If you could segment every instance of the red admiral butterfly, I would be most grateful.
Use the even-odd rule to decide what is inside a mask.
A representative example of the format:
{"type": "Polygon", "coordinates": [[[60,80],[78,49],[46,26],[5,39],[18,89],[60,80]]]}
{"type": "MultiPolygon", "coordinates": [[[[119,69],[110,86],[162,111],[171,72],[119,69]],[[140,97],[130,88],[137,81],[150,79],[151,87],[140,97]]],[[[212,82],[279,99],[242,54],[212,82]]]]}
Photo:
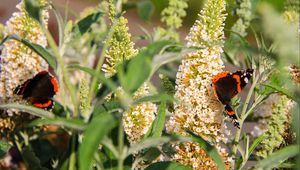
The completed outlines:
{"type": "Polygon", "coordinates": [[[246,85],[249,82],[254,70],[252,69],[246,69],[248,70],[243,70],[237,71],[233,73],[226,71],[224,71],[214,76],[213,81],[213,85],[214,93],[215,95],[222,104],[225,105],[225,110],[228,116],[233,119],[233,122],[235,126],[239,128],[239,124],[237,121],[237,117],[235,112],[231,106],[231,99],[241,91],[246,85]]]}
{"type": "Polygon", "coordinates": [[[14,93],[18,95],[22,95],[23,99],[28,100],[34,106],[40,108],[51,109],[53,105],[53,102],[52,97],[57,93],[58,89],[58,83],[57,79],[48,72],[46,71],[42,71],[37,74],[31,79],[29,79],[23,83],[24,84],[18,86],[14,91],[14,93]]]}

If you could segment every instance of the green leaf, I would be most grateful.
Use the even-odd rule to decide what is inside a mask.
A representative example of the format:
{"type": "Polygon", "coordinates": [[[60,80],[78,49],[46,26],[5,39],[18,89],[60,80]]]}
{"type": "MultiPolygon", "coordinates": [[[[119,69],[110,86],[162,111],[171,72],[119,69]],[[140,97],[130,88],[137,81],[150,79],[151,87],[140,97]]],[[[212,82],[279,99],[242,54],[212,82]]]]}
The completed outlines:
{"type": "Polygon", "coordinates": [[[206,141],[199,136],[195,135],[195,134],[189,131],[187,132],[193,137],[191,137],[193,141],[198,143],[207,153],[214,161],[218,167],[218,168],[222,170],[226,170],[225,164],[224,163],[221,157],[215,147],[211,145],[206,141]]]}
{"type": "Polygon", "coordinates": [[[281,94],[285,95],[291,99],[294,100],[295,98],[288,90],[280,86],[278,86],[274,84],[261,84],[265,86],[273,89],[280,93],[283,93],[281,94]]]}
{"type": "Polygon", "coordinates": [[[47,168],[43,167],[42,168],[41,162],[32,149],[28,146],[26,146],[22,151],[22,157],[26,164],[29,165],[30,165],[30,169],[35,170],[48,170],[47,168]]]}
{"type": "Polygon", "coordinates": [[[186,54],[196,51],[196,49],[190,48],[186,49],[183,49],[180,53],[176,52],[168,52],[163,54],[155,55],[152,62],[152,74],[156,71],[162,66],[168,63],[173,62],[177,60],[181,60],[186,54]]]}
{"type": "Polygon", "coordinates": [[[34,19],[39,22],[40,22],[40,17],[41,9],[42,7],[40,6],[38,1],[36,0],[25,0],[25,9],[30,17],[34,19]]]}
{"type": "Polygon", "coordinates": [[[7,142],[1,140],[0,143],[0,159],[2,159],[9,150],[10,149],[12,145],[7,142]]]}
{"type": "Polygon", "coordinates": [[[54,118],[55,116],[54,114],[50,112],[43,109],[37,108],[33,106],[23,105],[15,103],[10,103],[12,104],[4,104],[0,105],[0,109],[17,109],[27,113],[31,114],[35,116],[46,118],[54,118]]]}
{"type": "Polygon", "coordinates": [[[191,141],[191,138],[179,136],[177,135],[173,135],[169,136],[165,136],[159,137],[147,138],[138,143],[131,145],[131,146],[128,151],[126,155],[128,156],[135,153],[139,152],[141,150],[152,147],[157,147],[157,145],[159,145],[172,141],[177,141],[184,142],[191,141]]]}
{"type": "Polygon", "coordinates": [[[128,66],[125,64],[121,64],[118,68],[118,77],[124,90],[130,93],[132,93],[136,91],[148,78],[150,74],[151,68],[151,64],[150,66],[151,61],[145,56],[141,55],[138,55],[129,62],[128,66]],[[127,72],[126,73],[122,70],[127,70],[127,72]]]}
{"type": "Polygon", "coordinates": [[[86,128],[87,125],[81,120],[77,119],[69,119],[56,117],[56,118],[51,119],[45,118],[47,119],[37,119],[30,122],[29,126],[38,126],[50,124],[54,125],[58,125],[58,126],[72,129],[82,131],[86,128]]]}
{"type": "Polygon", "coordinates": [[[109,101],[107,102],[106,102],[100,105],[95,104],[95,107],[92,113],[92,115],[97,115],[101,113],[106,112],[110,113],[117,110],[122,109],[122,107],[120,103],[121,102],[115,101],[109,101]]]}
{"type": "Polygon", "coordinates": [[[38,54],[40,56],[55,70],[57,69],[57,64],[56,59],[48,50],[41,46],[37,44],[31,42],[25,39],[20,37],[17,35],[11,35],[9,36],[8,36],[2,41],[0,45],[1,45],[7,41],[11,39],[17,40],[18,41],[22,43],[38,54]]]}
{"type": "MultiPolygon", "coordinates": [[[[144,154],[143,152],[141,158],[143,161],[144,162],[148,163],[153,161],[159,157],[161,153],[159,149],[154,147],[147,149],[144,154]]],[[[138,158],[138,157],[134,159],[136,160],[140,158],[138,158]]]]}
{"type": "Polygon", "coordinates": [[[166,102],[164,101],[162,102],[161,103],[159,107],[158,112],[158,113],[154,121],[153,122],[151,127],[146,134],[144,138],[147,137],[160,137],[164,128],[165,121],[166,117],[166,102]],[[147,135],[148,133],[149,131],[149,135],[147,135]]]}
{"type": "Polygon", "coordinates": [[[87,170],[91,168],[94,155],[97,151],[100,144],[102,140],[106,135],[108,133],[116,126],[117,122],[111,113],[103,113],[94,117],[86,129],[84,133],[84,137],[82,143],[79,147],[79,152],[78,157],[79,155],[79,170],[87,170]]]}
{"type": "Polygon", "coordinates": [[[148,80],[151,70],[151,61],[155,55],[161,52],[166,46],[171,44],[171,42],[169,41],[161,41],[153,43],[146,48],[140,51],[138,55],[128,62],[129,64],[125,62],[121,64],[117,67],[118,74],[117,74],[121,84],[125,91],[131,93],[135,92],[146,80],[148,80]]]}
{"type": "Polygon", "coordinates": [[[260,168],[266,170],[268,170],[276,167],[282,162],[283,162],[289,158],[296,156],[298,153],[299,155],[299,146],[297,145],[291,145],[282,149],[275,152],[274,152],[265,159],[262,160],[258,162],[256,168],[260,168]]]}
{"type": "Polygon", "coordinates": [[[164,101],[165,102],[169,102],[171,103],[176,102],[175,98],[172,96],[167,94],[163,94],[164,93],[160,94],[157,94],[149,96],[144,96],[135,100],[133,104],[136,105],[141,104],[139,103],[150,102],[160,102],[164,101]]]}
{"type": "Polygon", "coordinates": [[[77,31],[82,35],[88,31],[89,31],[90,28],[93,23],[97,22],[100,17],[103,16],[103,12],[99,11],[96,12],[89,15],[77,22],[77,23],[74,27],[73,29],[77,31]]]}
{"type": "Polygon", "coordinates": [[[149,21],[151,16],[152,16],[154,11],[154,7],[151,1],[147,0],[146,1],[142,1],[138,3],[137,4],[137,8],[138,14],[140,17],[141,18],[145,21],[149,21]]]}
{"type": "Polygon", "coordinates": [[[52,5],[51,8],[56,18],[57,24],[58,24],[59,40],[59,45],[60,47],[63,43],[64,39],[64,22],[62,17],[59,12],[55,7],[55,6],[52,5]]]}
{"type": "Polygon", "coordinates": [[[146,170],[192,170],[192,168],[190,167],[188,167],[179,163],[175,162],[167,161],[163,162],[157,162],[152,164],[145,169],[146,170]]]}
{"type": "Polygon", "coordinates": [[[69,68],[72,69],[77,69],[85,72],[91,75],[92,76],[97,76],[97,79],[102,83],[113,91],[117,89],[118,86],[117,86],[111,78],[106,78],[103,74],[99,73],[101,74],[96,74],[95,70],[91,69],[92,68],[85,67],[78,65],[70,65],[69,68]]]}
{"type": "Polygon", "coordinates": [[[266,137],[265,135],[262,135],[260,136],[254,140],[249,149],[248,158],[250,156],[255,149],[266,137]]]}

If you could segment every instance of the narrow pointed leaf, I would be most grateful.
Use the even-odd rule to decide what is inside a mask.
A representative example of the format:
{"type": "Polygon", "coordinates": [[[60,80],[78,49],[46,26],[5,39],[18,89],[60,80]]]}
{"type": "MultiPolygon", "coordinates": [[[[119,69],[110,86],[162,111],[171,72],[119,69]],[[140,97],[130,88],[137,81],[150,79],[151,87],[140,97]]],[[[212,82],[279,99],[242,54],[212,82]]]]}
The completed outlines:
{"type": "Polygon", "coordinates": [[[54,125],[58,125],[58,126],[72,129],[82,131],[86,128],[87,125],[82,121],[78,119],[71,119],[61,118],[55,117],[57,118],[47,119],[49,118],[43,119],[37,119],[33,121],[28,125],[31,126],[38,126],[51,124],[54,125]]]}
{"type": "Polygon", "coordinates": [[[7,37],[2,41],[1,45],[7,41],[11,39],[17,40],[18,41],[22,43],[38,54],[40,56],[55,70],[56,70],[57,66],[57,62],[55,57],[46,49],[40,45],[31,42],[26,39],[22,38],[17,35],[11,35],[7,37]]]}
{"type": "Polygon", "coordinates": [[[192,170],[192,168],[190,167],[188,167],[179,163],[175,162],[167,161],[163,161],[165,162],[157,162],[152,164],[145,169],[146,170],[192,170]]]}
{"type": "Polygon", "coordinates": [[[78,153],[79,159],[79,170],[87,170],[91,168],[94,155],[97,151],[100,144],[102,140],[106,135],[108,133],[115,127],[117,122],[111,113],[103,113],[94,117],[90,123],[87,127],[83,135],[84,137],[82,142],[79,148],[79,155],[78,153]]]}
{"type": "Polygon", "coordinates": [[[15,103],[10,103],[12,104],[6,104],[0,105],[0,109],[17,109],[27,113],[31,114],[35,116],[46,118],[54,118],[55,116],[54,114],[50,112],[43,109],[37,108],[33,106],[23,105],[15,103]]]}
{"type": "Polygon", "coordinates": [[[277,167],[281,162],[283,162],[289,158],[296,156],[298,153],[299,155],[299,146],[295,145],[291,145],[284,148],[273,153],[266,158],[258,162],[256,168],[259,169],[270,170],[277,167]]]}

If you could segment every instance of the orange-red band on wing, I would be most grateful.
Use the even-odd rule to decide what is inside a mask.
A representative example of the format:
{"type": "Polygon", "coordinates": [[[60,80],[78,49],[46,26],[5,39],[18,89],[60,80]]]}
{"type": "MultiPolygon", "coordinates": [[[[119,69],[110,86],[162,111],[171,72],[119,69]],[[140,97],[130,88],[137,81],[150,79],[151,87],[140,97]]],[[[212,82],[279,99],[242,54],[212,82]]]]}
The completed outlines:
{"type": "Polygon", "coordinates": [[[49,100],[45,103],[34,103],[32,104],[36,107],[42,108],[46,108],[52,105],[53,101],[52,103],[52,100],[49,100]]]}
{"type": "Polygon", "coordinates": [[[218,80],[227,76],[230,74],[231,74],[231,73],[227,71],[222,71],[224,72],[219,73],[213,77],[213,83],[216,83],[218,80]]]}
{"type": "Polygon", "coordinates": [[[240,76],[238,75],[233,75],[233,77],[237,82],[237,88],[238,94],[241,90],[241,85],[240,76]]]}
{"type": "Polygon", "coordinates": [[[236,114],[235,111],[230,111],[226,110],[227,114],[230,116],[232,116],[236,114]]]}
{"type": "Polygon", "coordinates": [[[52,77],[51,79],[51,83],[52,83],[54,88],[54,92],[57,93],[58,91],[59,86],[58,85],[58,80],[57,82],[56,78],[52,77]]]}

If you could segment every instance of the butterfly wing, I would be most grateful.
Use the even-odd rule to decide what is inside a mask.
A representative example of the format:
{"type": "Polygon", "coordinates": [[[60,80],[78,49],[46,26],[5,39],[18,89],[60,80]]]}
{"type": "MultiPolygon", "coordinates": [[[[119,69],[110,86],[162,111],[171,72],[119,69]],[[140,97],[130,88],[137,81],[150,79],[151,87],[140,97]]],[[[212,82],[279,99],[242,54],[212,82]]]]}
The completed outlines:
{"type": "Polygon", "coordinates": [[[58,90],[58,85],[57,80],[46,71],[41,71],[43,72],[40,72],[31,79],[28,80],[21,85],[16,88],[15,90],[15,94],[20,95],[22,95],[23,99],[30,101],[34,106],[42,108],[51,108],[53,104],[52,98],[56,93],[58,90]]]}
{"type": "Polygon", "coordinates": [[[213,84],[214,91],[216,96],[221,102],[221,103],[225,105],[230,103],[231,99],[236,95],[238,94],[237,88],[237,84],[236,79],[233,78],[231,74],[227,74],[226,76],[221,77],[217,78],[217,79],[213,84]]]}
{"type": "Polygon", "coordinates": [[[254,70],[252,69],[248,69],[246,70],[241,70],[237,71],[232,74],[235,79],[236,79],[238,83],[240,88],[238,89],[241,90],[247,85],[251,78],[253,74],[254,70]]]}

